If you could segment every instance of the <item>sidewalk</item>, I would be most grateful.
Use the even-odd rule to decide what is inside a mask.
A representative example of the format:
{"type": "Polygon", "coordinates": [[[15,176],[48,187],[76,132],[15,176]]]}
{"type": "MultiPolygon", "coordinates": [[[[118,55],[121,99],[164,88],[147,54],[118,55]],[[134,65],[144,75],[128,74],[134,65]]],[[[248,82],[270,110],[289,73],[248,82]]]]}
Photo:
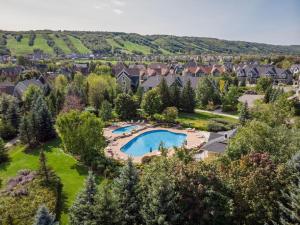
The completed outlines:
{"type": "Polygon", "coordinates": [[[227,114],[222,112],[216,111],[210,111],[198,109],[195,109],[195,112],[202,113],[200,112],[204,113],[208,113],[216,115],[224,116],[236,119],[239,119],[239,117],[234,115],[227,114]]]}

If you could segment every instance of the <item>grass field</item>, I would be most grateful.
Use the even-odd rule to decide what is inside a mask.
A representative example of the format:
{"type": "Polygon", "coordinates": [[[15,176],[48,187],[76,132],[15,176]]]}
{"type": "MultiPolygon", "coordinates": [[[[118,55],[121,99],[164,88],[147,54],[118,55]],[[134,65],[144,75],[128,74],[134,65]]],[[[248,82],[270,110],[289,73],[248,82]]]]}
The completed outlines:
{"type": "Polygon", "coordinates": [[[50,47],[48,45],[45,39],[39,34],[38,33],[35,39],[34,44],[33,46],[29,46],[28,41],[29,43],[29,35],[24,35],[24,36],[20,42],[17,42],[15,38],[13,36],[9,36],[7,42],[7,46],[11,51],[13,55],[18,55],[29,54],[33,53],[33,50],[36,49],[40,49],[44,51],[44,53],[51,54],[53,54],[53,49],[50,47]]]}
{"type": "Polygon", "coordinates": [[[133,43],[129,41],[125,41],[124,44],[124,48],[131,52],[136,51],[140,52],[146,55],[149,54],[150,54],[150,48],[147,46],[141,45],[134,43],[133,43]]]}
{"type": "MultiPolygon", "coordinates": [[[[87,169],[79,164],[75,158],[69,155],[64,153],[60,147],[60,143],[57,139],[53,141],[49,142],[42,147],[45,149],[48,164],[56,173],[60,177],[63,184],[63,194],[66,199],[64,203],[66,209],[62,213],[61,220],[61,224],[65,225],[68,224],[67,208],[70,207],[76,196],[78,192],[83,188],[84,180],[87,175],[87,169]]],[[[0,178],[2,181],[2,187],[9,178],[15,176],[19,170],[24,169],[37,170],[39,163],[39,152],[41,148],[36,149],[28,151],[24,151],[24,145],[20,145],[12,148],[9,152],[11,160],[10,162],[0,166],[0,178]]]]}
{"type": "Polygon", "coordinates": [[[68,46],[67,45],[62,38],[57,37],[53,34],[48,35],[54,40],[56,46],[63,50],[65,54],[69,54],[72,53],[68,46]]]}
{"type": "Polygon", "coordinates": [[[224,116],[212,114],[213,113],[196,112],[194,113],[180,113],[178,117],[177,121],[185,126],[191,127],[194,128],[201,130],[207,130],[210,120],[215,119],[222,119],[227,121],[231,123],[236,123],[239,121],[236,119],[224,116]]]}
{"type": "Polygon", "coordinates": [[[71,42],[79,52],[81,54],[91,53],[91,52],[88,48],[84,46],[82,42],[78,39],[70,35],[68,35],[68,37],[71,42]]]}

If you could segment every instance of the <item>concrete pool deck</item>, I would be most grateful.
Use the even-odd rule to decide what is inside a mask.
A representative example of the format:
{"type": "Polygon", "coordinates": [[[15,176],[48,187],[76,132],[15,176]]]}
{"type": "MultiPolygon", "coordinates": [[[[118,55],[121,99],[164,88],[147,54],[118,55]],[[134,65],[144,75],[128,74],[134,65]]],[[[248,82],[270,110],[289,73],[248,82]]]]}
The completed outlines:
{"type": "MultiPolygon", "coordinates": [[[[164,128],[162,127],[152,127],[147,124],[140,124],[131,123],[127,124],[123,124],[123,126],[130,125],[139,125],[140,129],[135,132],[136,133],[126,135],[120,134],[115,134],[111,132],[119,127],[117,126],[112,126],[104,129],[104,137],[110,141],[108,145],[105,149],[105,154],[108,156],[118,160],[127,160],[129,156],[125,153],[121,151],[121,148],[130,141],[136,137],[146,132],[158,130],[164,130],[176,133],[179,133],[187,135],[186,139],[188,143],[184,146],[188,149],[192,149],[200,147],[205,141],[206,143],[210,132],[200,131],[196,131],[189,129],[164,128]]],[[[160,155],[160,151],[155,150],[150,153],[150,152],[142,156],[135,157],[131,156],[134,162],[139,163],[141,162],[144,156],[149,156],[160,155]]],[[[168,155],[173,155],[175,150],[171,149],[168,151],[168,155]]]]}

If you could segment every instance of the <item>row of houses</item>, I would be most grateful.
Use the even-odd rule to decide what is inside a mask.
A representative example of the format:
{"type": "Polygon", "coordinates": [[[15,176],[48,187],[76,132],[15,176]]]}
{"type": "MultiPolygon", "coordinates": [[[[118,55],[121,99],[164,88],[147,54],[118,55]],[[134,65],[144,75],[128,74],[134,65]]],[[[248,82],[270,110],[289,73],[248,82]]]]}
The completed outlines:
{"type": "Polygon", "coordinates": [[[233,65],[230,63],[225,63],[222,65],[198,65],[196,61],[190,61],[185,64],[172,63],[168,64],[158,63],[154,63],[147,66],[143,64],[133,64],[128,66],[121,62],[112,67],[112,72],[123,91],[135,90],[139,87],[141,87],[146,91],[157,86],[164,77],[169,87],[176,83],[179,87],[183,87],[190,79],[193,88],[195,88],[200,77],[209,76],[219,76],[223,74],[235,74],[237,77],[240,83],[248,84],[255,84],[260,77],[269,77],[274,80],[274,84],[293,84],[293,74],[300,72],[300,66],[295,65],[290,69],[282,69],[272,65],[260,65],[256,63],[252,64],[233,65]]]}

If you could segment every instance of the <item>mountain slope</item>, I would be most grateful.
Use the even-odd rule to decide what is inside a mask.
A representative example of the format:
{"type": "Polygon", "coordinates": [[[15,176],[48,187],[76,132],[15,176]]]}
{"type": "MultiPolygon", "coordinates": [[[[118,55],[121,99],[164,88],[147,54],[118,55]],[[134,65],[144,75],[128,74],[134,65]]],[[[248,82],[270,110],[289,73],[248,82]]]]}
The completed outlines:
{"type": "Polygon", "coordinates": [[[5,54],[9,52],[13,55],[20,55],[33,53],[34,50],[38,49],[50,55],[58,55],[76,53],[80,54],[93,53],[99,53],[104,55],[123,54],[136,54],[140,55],[159,54],[167,55],[186,54],[219,53],[230,54],[275,54],[300,55],[300,45],[288,46],[284,46],[238,41],[229,41],[212,38],[190,37],[183,37],[164,35],[142,35],[129,33],[107,32],[62,31],[54,31],[44,30],[42,31],[15,32],[7,31],[0,31],[0,54],[5,54]],[[30,45],[30,40],[32,41],[30,45]]]}

